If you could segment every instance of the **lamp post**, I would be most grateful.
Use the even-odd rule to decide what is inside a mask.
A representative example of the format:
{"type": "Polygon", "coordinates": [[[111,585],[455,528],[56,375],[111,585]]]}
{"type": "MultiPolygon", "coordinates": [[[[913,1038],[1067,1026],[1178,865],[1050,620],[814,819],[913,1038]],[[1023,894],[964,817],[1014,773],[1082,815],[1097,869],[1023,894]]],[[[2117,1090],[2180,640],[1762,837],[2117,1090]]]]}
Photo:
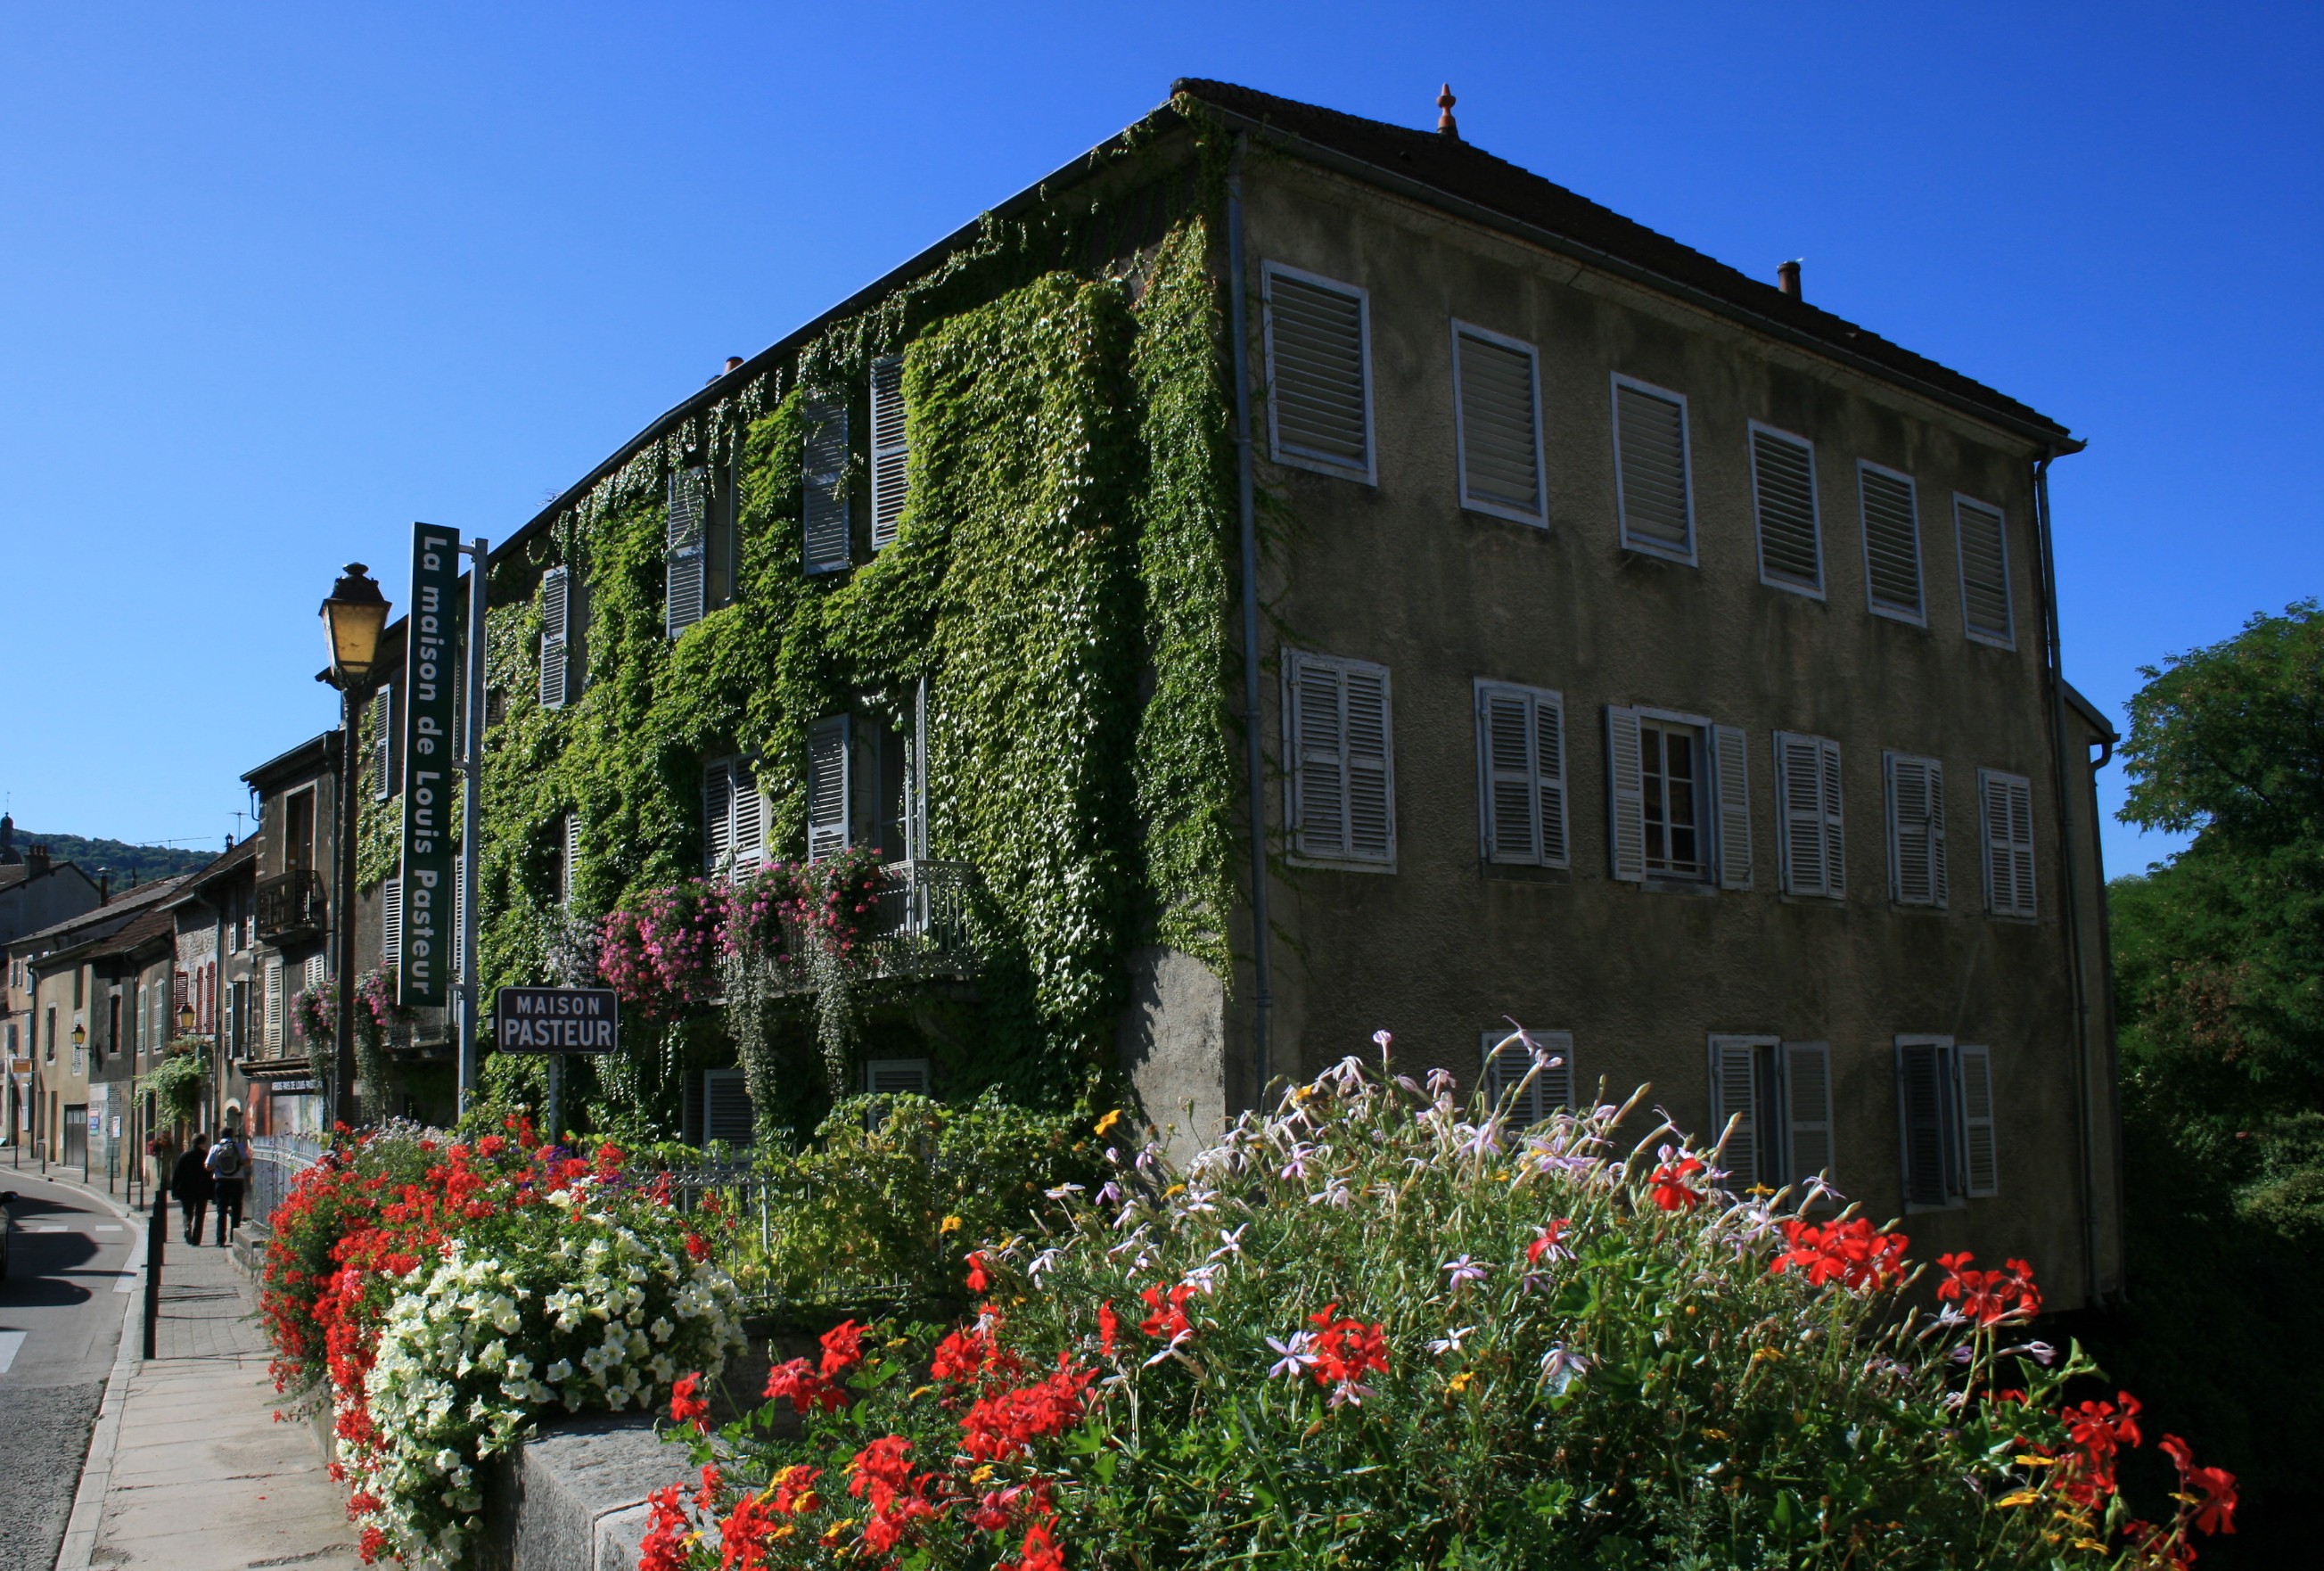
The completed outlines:
{"type": "Polygon", "coordinates": [[[335,1050],[329,1083],[334,1119],[352,1124],[361,1118],[354,1095],[354,978],[356,957],[353,908],[356,880],[356,844],[359,833],[357,725],[359,712],[358,693],[369,681],[391,606],[363,563],[349,563],[319,608],[332,660],[327,679],[342,693],[342,747],[337,786],[338,822],[331,926],[337,961],[335,1050]]]}
{"type": "MultiPolygon", "coordinates": [[[[75,1053],[75,1065],[77,1072],[82,1076],[86,1086],[88,1066],[84,1053],[88,1034],[84,1023],[77,1021],[70,1034],[70,1039],[75,1053]]],[[[88,1180],[89,1169],[87,1125],[83,1123],[83,1142],[84,1153],[82,1180],[85,1186],[88,1180]]],[[[87,1106],[84,1103],[82,1117],[86,1120],[87,1106]]]]}

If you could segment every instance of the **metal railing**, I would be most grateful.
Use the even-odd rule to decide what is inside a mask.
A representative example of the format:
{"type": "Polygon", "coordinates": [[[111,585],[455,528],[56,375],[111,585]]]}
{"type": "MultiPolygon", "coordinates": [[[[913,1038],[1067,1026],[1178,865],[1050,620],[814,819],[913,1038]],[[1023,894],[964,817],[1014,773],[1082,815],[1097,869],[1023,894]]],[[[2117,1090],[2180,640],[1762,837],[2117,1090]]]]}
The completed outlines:
{"type": "MultiPolygon", "coordinates": [[[[919,859],[882,864],[872,892],[873,906],[854,946],[854,962],[872,978],[971,978],[980,968],[969,914],[977,873],[970,864],[919,859]]],[[[811,953],[825,940],[812,923],[788,913],[782,918],[785,938],[783,956],[775,963],[774,991],[780,993],[811,992],[816,984],[811,953]]]]}
{"type": "Polygon", "coordinates": [[[247,1139],[252,1165],[244,1205],[244,1221],[250,1223],[267,1224],[273,1210],[286,1196],[300,1173],[320,1162],[325,1151],[318,1139],[299,1135],[269,1135],[247,1139]]]}
{"type": "Polygon", "coordinates": [[[257,883],[254,900],[257,932],[262,942],[275,944],[320,933],[325,924],[325,890],[321,873],[314,869],[296,868],[257,883]]]}

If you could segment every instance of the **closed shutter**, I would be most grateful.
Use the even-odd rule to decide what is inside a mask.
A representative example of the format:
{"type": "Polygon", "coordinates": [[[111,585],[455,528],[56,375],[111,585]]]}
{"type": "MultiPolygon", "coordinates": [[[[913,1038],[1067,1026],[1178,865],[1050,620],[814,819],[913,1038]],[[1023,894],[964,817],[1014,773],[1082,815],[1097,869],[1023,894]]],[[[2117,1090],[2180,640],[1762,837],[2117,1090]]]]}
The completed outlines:
{"type": "Polygon", "coordinates": [[[705,1070],[703,1077],[704,1104],[703,1127],[706,1143],[721,1142],[736,1148],[754,1144],[755,1123],[743,1070],[737,1068],[705,1070]]]}
{"type": "Polygon", "coordinates": [[[1839,744],[1832,740],[1791,733],[1777,733],[1774,748],[1780,808],[1778,853],[1784,892],[1788,894],[1840,898],[1845,892],[1839,744]]]}
{"type": "Polygon", "coordinates": [[[931,1091],[930,1065],[927,1058],[870,1059],[864,1064],[864,1083],[866,1093],[876,1095],[929,1095],[931,1091]]]}
{"type": "Polygon", "coordinates": [[[1950,1044],[1941,1038],[1897,1039],[1898,1087],[1904,1200],[1911,1206],[1944,1206],[1951,1192],[1946,1104],[1950,1094],[1950,1044]]]}
{"type": "Polygon", "coordinates": [[[1964,1190],[1969,1197],[1990,1197],[1998,1194],[1995,1108],[1989,1048],[1962,1044],[1955,1049],[1959,1090],[1960,1162],[1964,1190]]]}
{"type": "Polygon", "coordinates": [[[1750,429],[1752,469],[1762,581],[1821,596],[1822,589],[1819,522],[1814,484],[1813,448],[1806,441],[1755,423],[1750,429]]]}
{"type": "Polygon", "coordinates": [[[825,399],[807,402],[803,493],[804,571],[811,575],[846,568],[851,563],[851,526],[846,484],[849,441],[847,408],[843,401],[825,399]]]}
{"type": "Polygon", "coordinates": [[[899,356],[887,356],[872,363],[870,384],[872,491],[871,546],[875,551],[895,541],[907,496],[908,445],[902,383],[903,359],[899,356]]]}
{"type": "Polygon", "coordinates": [[[1797,1042],[1783,1044],[1789,1141],[1787,1181],[1801,1187],[1821,1175],[1828,1178],[1833,1165],[1831,1057],[1829,1044],[1821,1042],[1797,1042]]]}
{"type": "Polygon", "coordinates": [[[1564,774],[1563,699],[1558,692],[1481,681],[1477,682],[1481,854],[1489,862],[1565,866],[1569,862],[1564,774]]]}
{"type": "Polygon", "coordinates": [[[849,844],[851,729],[849,718],[844,716],[819,720],[809,728],[807,769],[807,838],[810,861],[842,853],[849,844]]]}
{"type": "Polygon", "coordinates": [[[764,792],[759,784],[756,760],[738,758],[732,766],[732,828],[730,844],[733,865],[739,871],[751,871],[766,859],[766,804],[764,792]]]}
{"type": "Polygon", "coordinates": [[[1943,814],[1941,763],[1937,760],[1891,753],[1886,757],[1892,898],[1898,904],[1943,907],[1947,902],[1948,883],[1943,814]]]}
{"type": "Polygon", "coordinates": [[[1868,591],[1873,609],[1916,622],[1924,618],[1914,483],[1910,477],[1867,464],[1858,464],[1859,496],[1866,550],[1868,591]]]}
{"type": "Polygon", "coordinates": [[[382,964],[392,971],[400,966],[402,920],[401,880],[401,874],[385,879],[381,885],[381,901],[383,936],[382,964]]]}
{"type": "Polygon", "coordinates": [[[264,971],[265,1003],[264,1007],[264,1030],[266,1049],[270,1054],[280,1055],[283,1043],[282,1025],[284,978],[282,963],[279,958],[269,961],[264,971]]]}
{"type": "Polygon", "coordinates": [[[1463,506],[1527,522],[1542,522],[1545,513],[1536,354],[1530,345],[1456,323],[1453,331],[1457,439],[1463,506]]]}
{"type": "Polygon", "coordinates": [[[1996,915],[2027,918],[2036,917],[2031,783],[2026,778],[1987,770],[1979,772],[1987,910],[1996,915]]]}
{"type": "Polygon", "coordinates": [[[1692,560],[1694,555],[1688,466],[1686,407],[1683,397],[1617,377],[1614,386],[1618,499],[1622,544],[1628,548],[1692,560]]]}
{"type": "MultiPolygon", "coordinates": [[[[564,567],[553,567],[544,573],[540,592],[542,628],[539,679],[539,702],[543,708],[561,708],[567,701],[570,596],[568,574],[564,567]]],[[[677,568],[672,565],[673,593],[677,583],[677,568]]]]}
{"type": "Polygon", "coordinates": [[[1530,1031],[1534,1050],[1528,1050],[1522,1037],[1504,1027],[1480,1032],[1481,1070],[1480,1087],[1489,1106],[1497,1107],[1518,1086],[1525,1087],[1509,1107],[1509,1121],[1521,1126],[1541,1122],[1559,1109],[1574,1106],[1572,1032],[1530,1031]]]}
{"type": "Polygon", "coordinates": [[[1348,855],[1360,861],[1391,863],[1395,853],[1391,746],[1391,721],[1388,672],[1381,667],[1349,661],[1344,669],[1349,811],[1348,855]]]}
{"type": "Polygon", "coordinates": [[[733,760],[721,758],[706,763],[703,774],[703,827],[706,865],[714,870],[722,869],[730,864],[733,849],[733,830],[734,782],[733,760]]]}
{"type": "Polygon", "coordinates": [[[1780,1132],[1762,1130],[1758,1114],[1761,1100],[1762,1048],[1775,1045],[1775,1038],[1714,1035],[1709,1039],[1711,1102],[1710,1138],[1724,1140],[1722,1163],[1730,1187],[1740,1191],[1763,1181],[1761,1154],[1765,1140],[1780,1132]]]}
{"type": "Polygon", "coordinates": [[[669,478],[666,543],[667,583],[666,605],[666,634],[673,639],[700,620],[704,613],[706,584],[706,550],[704,509],[705,471],[697,466],[673,470],[669,478]]]}
{"type": "Polygon", "coordinates": [[[1968,498],[1955,496],[1955,512],[1965,631],[1973,639],[2014,648],[2014,632],[2004,516],[1998,510],[1968,498]]]}
{"type": "Polygon", "coordinates": [[[396,793],[392,768],[394,740],[392,684],[383,684],[374,693],[371,705],[371,756],[369,762],[374,799],[385,799],[396,793]]]}
{"type": "Polygon", "coordinates": [[[1720,887],[1731,890],[1749,890],[1753,883],[1753,861],[1745,733],[1739,727],[1715,725],[1711,728],[1715,756],[1717,804],[1719,818],[1719,864],[1720,887]]]}
{"type": "Polygon", "coordinates": [[[1268,264],[1263,274],[1264,331],[1269,384],[1268,411],[1273,455],[1277,460],[1370,480],[1373,475],[1368,356],[1368,298],[1362,290],[1268,264]]]}
{"type": "Polygon", "coordinates": [[[1639,718],[1635,709],[1609,706],[1607,710],[1608,738],[1610,873],[1613,879],[1643,883],[1646,877],[1643,774],[1639,718]]]}
{"type": "Polygon", "coordinates": [[[308,992],[319,992],[328,982],[328,957],[319,951],[308,956],[303,964],[303,987],[308,992]]]}
{"type": "Polygon", "coordinates": [[[453,896],[451,923],[447,937],[451,950],[448,971],[456,983],[465,978],[466,952],[466,862],[465,855],[456,853],[453,867],[453,896]]]}

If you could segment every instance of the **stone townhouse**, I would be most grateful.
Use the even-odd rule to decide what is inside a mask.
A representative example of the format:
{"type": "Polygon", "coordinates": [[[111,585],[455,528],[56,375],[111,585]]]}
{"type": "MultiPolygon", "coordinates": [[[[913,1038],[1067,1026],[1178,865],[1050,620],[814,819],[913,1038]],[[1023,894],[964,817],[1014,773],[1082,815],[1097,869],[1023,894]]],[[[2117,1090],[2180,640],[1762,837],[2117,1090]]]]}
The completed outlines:
{"type": "Polygon", "coordinates": [[[0,813],[0,952],[7,955],[4,985],[0,985],[0,1063],[5,1063],[6,1077],[5,1122],[0,1122],[0,1143],[29,1142],[34,1132],[34,1031],[23,956],[13,947],[18,938],[81,914],[103,902],[101,885],[69,861],[53,861],[46,846],[17,846],[13,818],[0,813]]]}
{"type": "Polygon", "coordinates": [[[173,918],[180,1001],[194,1011],[193,1036],[202,1040],[208,1067],[207,1100],[200,1122],[204,1130],[214,1131],[229,1122],[244,1124],[253,1104],[252,1083],[243,1070],[259,1049],[264,974],[258,963],[255,883],[259,841],[248,836],[188,878],[168,907],[173,918]]]}
{"type": "Polygon", "coordinates": [[[300,1029],[301,999],[326,999],[334,982],[332,871],[338,839],[338,732],[331,730],[310,738],[243,775],[260,818],[244,846],[250,847],[249,931],[241,934],[240,964],[249,985],[246,1012],[237,1018],[245,1048],[235,1064],[234,1082],[246,1087],[248,1126],[254,1133],[310,1133],[327,1127],[333,1114],[327,1104],[334,1057],[327,1037],[319,1043],[300,1029]]]}
{"type": "Polygon", "coordinates": [[[844,916],[752,1006],[636,1020],[595,1078],[602,1109],[714,1133],[746,1082],[794,1126],[834,1091],[918,1086],[1066,1096],[1111,1062],[1157,1122],[1194,1139],[1261,1095],[1394,1031],[1397,1061],[1506,1091],[1524,1069],[1493,1049],[1520,1021],[1562,1060],[1524,1089],[1525,1113],[1646,1084],[1680,1125],[1715,1140],[1738,1187],[1823,1178],[1878,1217],[1905,1212],[1920,1245],[2034,1258],[2064,1305],[2118,1282],[2119,1188],[2093,774],[2114,735],[2061,671],[2045,470],[2080,445],[2057,420],[1808,303],[1796,268],[1754,279],[1469,144],[1447,111],[1433,132],[1366,121],[1215,82],[1182,81],[1161,110],[690,395],[494,548],[481,918],[486,983],[545,980],[574,929],[690,875],[747,880],[759,865],[844,916]]]}

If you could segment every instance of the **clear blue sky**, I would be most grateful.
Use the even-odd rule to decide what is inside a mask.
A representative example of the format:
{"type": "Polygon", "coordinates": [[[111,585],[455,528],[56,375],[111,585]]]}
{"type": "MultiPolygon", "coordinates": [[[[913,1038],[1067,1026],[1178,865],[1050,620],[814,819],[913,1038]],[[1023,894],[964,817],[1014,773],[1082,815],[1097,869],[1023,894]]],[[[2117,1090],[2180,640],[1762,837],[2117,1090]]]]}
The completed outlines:
{"type": "MultiPolygon", "coordinates": [[[[1469,139],[1752,273],[1802,255],[1812,299],[2057,416],[2092,444],[2054,471],[2068,674],[2117,715],[2143,662],[2229,634],[2249,614],[2324,590],[2317,483],[2324,365],[2324,9],[2315,6],[1424,5],[14,5],[0,58],[0,788],[32,827],[137,839],[208,839],[234,829],[241,772],[333,722],[315,610],[339,562],[369,560],[401,600],[412,518],[500,538],[733,355],[755,350],[1162,101],[1175,76],[1210,75],[1383,119],[1428,125],[1438,81],[1452,81],[1469,139]]],[[[2108,867],[2134,871],[2171,846],[2114,826],[2108,867]]]]}

